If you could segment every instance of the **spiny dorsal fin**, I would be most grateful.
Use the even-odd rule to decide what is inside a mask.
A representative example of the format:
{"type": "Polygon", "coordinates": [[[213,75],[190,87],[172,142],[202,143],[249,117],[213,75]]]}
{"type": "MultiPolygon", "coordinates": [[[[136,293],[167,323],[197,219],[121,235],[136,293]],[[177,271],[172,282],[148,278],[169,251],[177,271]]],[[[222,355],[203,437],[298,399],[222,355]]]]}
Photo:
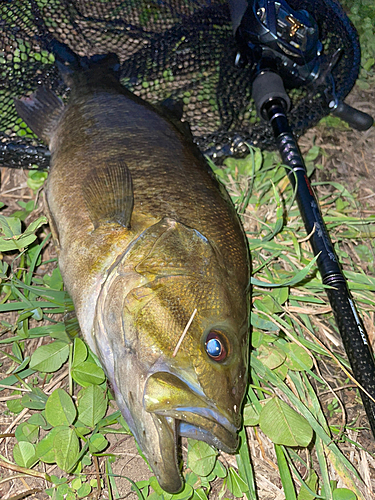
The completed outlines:
{"type": "Polygon", "coordinates": [[[103,166],[97,167],[90,172],[83,187],[83,193],[90,217],[95,229],[102,225],[109,223],[117,223],[129,229],[134,200],[131,174],[125,163],[115,162],[110,162],[103,166]]]}
{"type": "Polygon", "coordinates": [[[181,121],[183,114],[183,102],[180,100],[176,101],[171,98],[167,98],[156,106],[167,119],[174,124],[174,125],[182,134],[191,139],[194,139],[188,122],[183,122],[181,121]]]}
{"type": "Polygon", "coordinates": [[[63,103],[52,90],[42,86],[34,93],[28,97],[13,100],[18,114],[36,135],[48,144],[49,144],[51,136],[62,113],[64,108],[63,103]]]}
{"type": "Polygon", "coordinates": [[[160,104],[166,113],[167,113],[176,120],[181,121],[183,114],[183,104],[182,100],[175,100],[171,98],[168,98],[163,101],[160,104]]]}

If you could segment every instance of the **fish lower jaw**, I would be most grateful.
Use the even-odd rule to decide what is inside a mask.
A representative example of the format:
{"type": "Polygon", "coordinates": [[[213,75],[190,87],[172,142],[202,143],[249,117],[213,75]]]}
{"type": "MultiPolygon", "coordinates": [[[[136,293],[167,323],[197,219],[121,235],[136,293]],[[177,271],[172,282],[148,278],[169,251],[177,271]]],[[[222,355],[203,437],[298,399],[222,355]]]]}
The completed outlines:
{"type": "Polygon", "coordinates": [[[189,384],[181,376],[168,372],[157,371],[150,375],[145,385],[143,400],[143,407],[145,411],[156,416],[164,417],[170,424],[172,419],[177,425],[176,433],[181,436],[194,438],[208,443],[219,449],[229,453],[234,453],[238,446],[238,437],[237,433],[240,422],[240,415],[223,410],[220,405],[206,397],[203,391],[199,391],[200,387],[189,384]]]}
{"type": "Polygon", "coordinates": [[[172,419],[176,421],[177,432],[179,436],[186,437],[198,440],[203,441],[216,448],[230,454],[235,453],[238,447],[239,441],[236,427],[232,424],[224,417],[214,414],[214,412],[205,408],[192,409],[190,408],[177,408],[175,409],[160,410],[154,413],[165,417],[170,421],[172,419]]]}

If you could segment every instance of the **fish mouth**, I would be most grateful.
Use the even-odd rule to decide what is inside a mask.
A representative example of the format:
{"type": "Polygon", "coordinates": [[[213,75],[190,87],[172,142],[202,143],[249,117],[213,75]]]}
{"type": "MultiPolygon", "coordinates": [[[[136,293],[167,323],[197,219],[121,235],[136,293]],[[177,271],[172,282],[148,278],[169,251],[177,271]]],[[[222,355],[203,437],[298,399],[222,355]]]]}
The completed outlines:
{"type": "Polygon", "coordinates": [[[204,394],[192,388],[177,376],[168,372],[158,372],[151,375],[146,382],[143,401],[144,409],[148,412],[171,419],[175,420],[177,424],[176,428],[179,435],[203,441],[227,453],[234,453],[238,447],[239,439],[237,434],[238,428],[233,421],[233,415],[226,414],[218,409],[204,394]]]}

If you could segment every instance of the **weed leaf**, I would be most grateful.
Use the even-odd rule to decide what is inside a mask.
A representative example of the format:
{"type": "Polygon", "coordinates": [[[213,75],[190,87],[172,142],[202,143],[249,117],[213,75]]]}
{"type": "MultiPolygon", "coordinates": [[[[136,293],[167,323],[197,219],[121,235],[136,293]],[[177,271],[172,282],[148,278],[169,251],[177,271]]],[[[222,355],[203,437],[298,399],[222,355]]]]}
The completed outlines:
{"type": "Polygon", "coordinates": [[[89,427],[93,428],[105,414],[107,407],[107,397],[103,389],[96,385],[91,385],[81,390],[78,396],[78,417],[81,422],[89,427]]]}
{"type": "Polygon", "coordinates": [[[258,328],[261,330],[273,331],[274,332],[279,330],[279,327],[272,322],[268,320],[262,318],[257,314],[253,311],[250,317],[251,325],[256,328],[258,328]]]}
{"type": "Polygon", "coordinates": [[[22,467],[29,468],[36,464],[38,460],[35,450],[35,446],[31,443],[26,441],[21,441],[14,446],[13,451],[13,457],[15,461],[18,465],[22,467]]]}
{"type": "Polygon", "coordinates": [[[52,429],[42,440],[37,443],[36,448],[36,454],[40,460],[46,463],[54,463],[55,461],[54,439],[57,434],[63,429],[67,429],[70,427],[64,426],[57,426],[52,429]]]}
{"type": "MultiPolygon", "coordinates": [[[[159,496],[165,500],[171,500],[172,496],[172,494],[165,492],[160,486],[155,476],[153,476],[149,479],[149,483],[151,487],[154,491],[157,496],[159,497],[159,496]]],[[[147,499],[150,500],[150,497],[147,499]]]]}
{"type": "Polygon", "coordinates": [[[78,366],[86,360],[88,353],[88,352],[87,348],[85,344],[81,339],[77,338],[74,341],[74,345],[73,364],[72,362],[73,369],[78,366]]]}
{"type": "Polygon", "coordinates": [[[251,284],[256,286],[269,288],[280,287],[289,287],[294,286],[304,280],[311,270],[315,264],[315,263],[319,256],[315,256],[306,266],[306,267],[302,269],[298,272],[289,280],[283,283],[270,283],[264,282],[256,278],[251,277],[251,284]]]}
{"type": "Polygon", "coordinates": [[[212,474],[215,474],[215,477],[225,478],[226,477],[228,472],[220,460],[216,460],[215,466],[212,472],[212,474]]]}
{"type": "Polygon", "coordinates": [[[208,498],[204,489],[202,488],[200,488],[194,491],[193,500],[208,500],[208,498]]]}
{"type": "Polygon", "coordinates": [[[244,406],[243,417],[244,425],[247,426],[253,426],[258,425],[259,421],[259,414],[257,410],[253,404],[248,404],[244,406]]]}
{"type": "Polygon", "coordinates": [[[31,424],[28,422],[22,422],[17,428],[15,432],[15,436],[18,442],[25,441],[32,443],[34,443],[37,441],[39,433],[39,427],[40,426],[31,424]]]}
{"type": "Polygon", "coordinates": [[[357,497],[354,492],[346,488],[336,488],[333,492],[333,500],[357,500],[357,497]]]}
{"type": "Polygon", "coordinates": [[[14,236],[20,235],[21,233],[21,222],[19,218],[15,217],[7,217],[3,215],[0,215],[0,229],[2,233],[3,233],[5,238],[11,238],[14,236]]]}
{"type": "Polygon", "coordinates": [[[318,490],[318,477],[314,470],[310,470],[308,477],[305,482],[307,484],[302,483],[301,486],[300,491],[298,495],[298,500],[313,500],[317,497],[314,495],[306,488],[308,487],[313,492],[317,492],[318,490]]]}
{"type": "Polygon", "coordinates": [[[77,411],[72,399],[63,389],[56,389],[47,400],[45,411],[45,415],[48,422],[54,427],[64,425],[71,425],[75,419],[77,414],[77,411]]]}
{"type": "Polygon", "coordinates": [[[216,460],[217,455],[217,451],[209,445],[201,441],[197,441],[189,438],[188,443],[188,466],[192,471],[201,476],[208,476],[214,468],[216,460]]]}
{"type": "Polygon", "coordinates": [[[313,364],[312,358],[303,348],[298,345],[294,343],[285,343],[282,347],[287,356],[285,363],[290,370],[301,371],[312,368],[313,364]]]}
{"type": "Polygon", "coordinates": [[[234,496],[238,498],[242,498],[244,493],[248,491],[248,487],[244,480],[240,477],[233,467],[230,467],[228,471],[228,475],[226,479],[226,485],[228,489],[234,496]]]}
{"type": "Polygon", "coordinates": [[[171,500],[188,500],[193,496],[194,492],[192,486],[186,483],[185,482],[183,490],[180,493],[172,495],[172,496],[171,500]]]}
{"type": "Polygon", "coordinates": [[[56,341],[49,344],[40,347],[35,351],[31,357],[30,368],[37,370],[44,373],[49,373],[57,371],[66,361],[69,355],[69,345],[64,342],[60,341],[56,341]]]}
{"type": "Polygon", "coordinates": [[[69,427],[63,426],[56,434],[54,438],[54,443],[53,443],[55,455],[55,460],[57,464],[60,468],[66,472],[68,472],[73,468],[76,463],[78,457],[79,449],[79,441],[76,435],[75,430],[69,427]]]}
{"type": "Polygon", "coordinates": [[[47,219],[43,216],[32,222],[23,234],[21,232],[21,222],[19,218],[15,217],[6,217],[0,214],[0,231],[5,235],[0,237],[0,251],[5,251],[20,250],[31,244],[36,238],[35,231],[42,225],[47,223],[47,219]]]}
{"type": "Polygon", "coordinates": [[[261,345],[258,350],[258,359],[262,362],[264,366],[266,366],[271,369],[273,369],[279,366],[283,363],[286,358],[286,356],[282,349],[274,345],[261,345]]]}
{"type": "Polygon", "coordinates": [[[92,435],[89,441],[89,451],[92,453],[97,453],[102,451],[107,447],[108,443],[107,439],[101,434],[99,433],[92,435]]]}
{"type": "Polygon", "coordinates": [[[105,381],[105,375],[103,369],[92,362],[86,361],[73,368],[72,373],[72,377],[77,383],[83,387],[86,387],[90,385],[99,385],[105,381]]]}
{"type": "Polygon", "coordinates": [[[43,410],[47,401],[47,397],[39,387],[34,387],[32,392],[24,394],[21,399],[21,405],[25,408],[36,410],[43,410]]]}
{"type": "Polygon", "coordinates": [[[281,444],[287,446],[299,446],[306,447],[311,441],[313,434],[312,429],[307,420],[279,398],[273,397],[264,405],[261,411],[259,424],[263,432],[276,444],[281,444]]]}
{"type": "MultiPolygon", "coordinates": [[[[10,400],[6,402],[7,407],[9,411],[16,414],[20,413],[24,408],[22,404],[21,403],[20,399],[16,399],[14,400],[10,400]]],[[[17,395],[21,392],[17,391],[12,391],[11,395],[17,395]]]]}
{"type": "Polygon", "coordinates": [[[87,498],[91,491],[91,487],[88,483],[84,483],[81,487],[77,489],[77,494],[78,498],[87,498]]]}

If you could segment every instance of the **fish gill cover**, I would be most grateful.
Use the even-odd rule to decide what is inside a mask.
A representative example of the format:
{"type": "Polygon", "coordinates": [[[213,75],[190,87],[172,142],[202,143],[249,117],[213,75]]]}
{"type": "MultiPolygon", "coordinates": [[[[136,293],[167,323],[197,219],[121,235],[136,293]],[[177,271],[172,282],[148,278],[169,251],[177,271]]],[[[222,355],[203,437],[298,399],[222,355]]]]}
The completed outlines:
{"type": "MultiPolygon", "coordinates": [[[[115,52],[121,60],[120,74],[122,83],[137,95],[154,104],[170,98],[183,104],[183,120],[189,122],[195,140],[201,150],[215,157],[225,154],[243,154],[246,150],[245,141],[264,148],[273,148],[274,139],[270,127],[256,118],[256,111],[251,99],[251,81],[253,70],[251,63],[235,66],[237,48],[233,37],[227,0],[115,0],[109,1],[75,0],[7,0],[0,4],[0,162],[3,166],[48,168],[50,154],[47,147],[32,133],[17,115],[13,99],[33,93],[40,84],[48,86],[64,99],[69,91],[63,83],[55,64],[54,56],[48,52],[48,39],[56,39],[64,43],[81,56],[115,52]]],[[[307,9],[318,23],[323,50],[323,55],[328,65],[337,50],[341,48],[341,56],[332,71],[337,99],[343,100],[354,84],[358,73],[360,54],[356,32],[335,0],[289,0],[290,6],[295,9],[307,9]]],[[[292,107],[290,114],[290,123],[297,137],[330,112],[324,94],[327,82],[319,78],[308,88],[295,90],[291,93],[292,107]]]]}

